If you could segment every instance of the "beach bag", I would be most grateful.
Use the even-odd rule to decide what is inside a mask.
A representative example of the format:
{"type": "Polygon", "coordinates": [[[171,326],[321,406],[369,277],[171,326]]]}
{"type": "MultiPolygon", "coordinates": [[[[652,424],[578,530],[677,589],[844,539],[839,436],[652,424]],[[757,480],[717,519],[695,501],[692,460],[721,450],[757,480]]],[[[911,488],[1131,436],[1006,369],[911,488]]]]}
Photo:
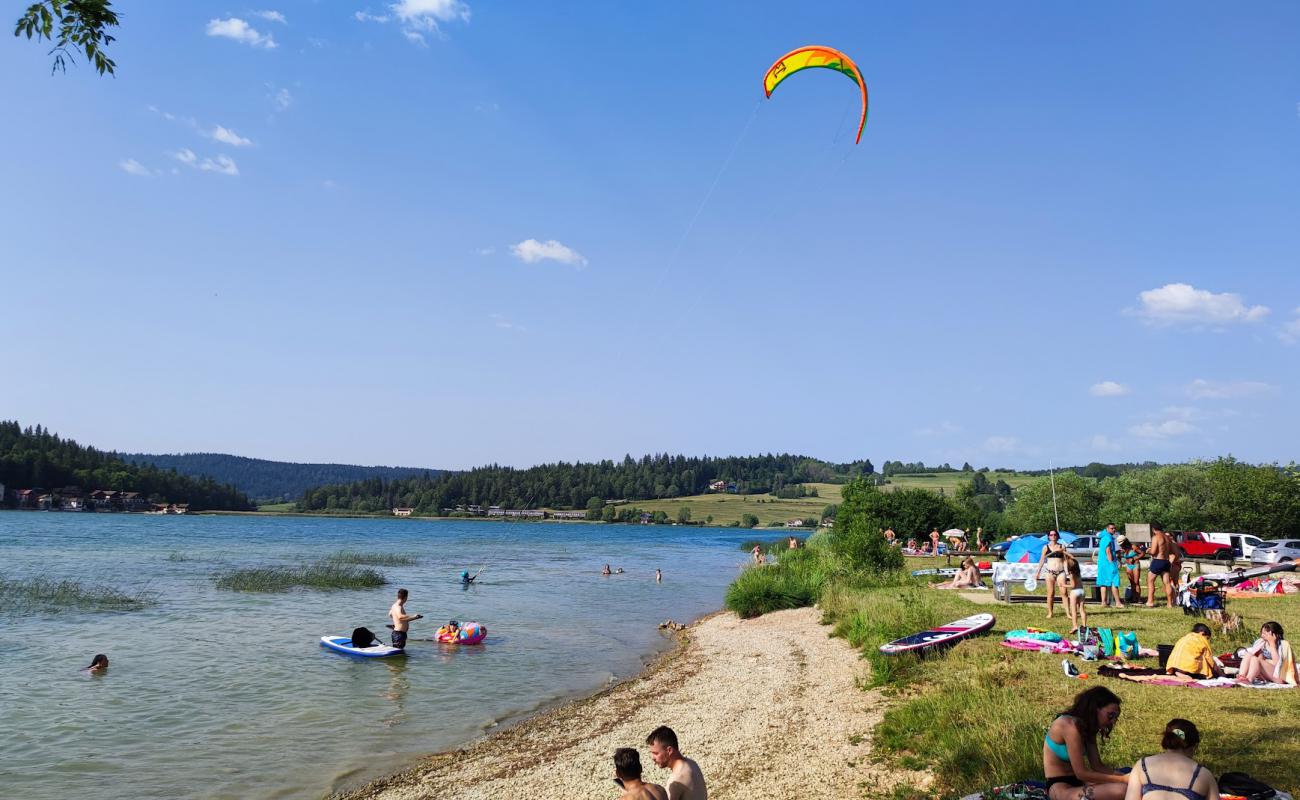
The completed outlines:
{"type": "Polygon", "coordinates": [[[1276,791],[1271,787],[1241,772],[1228,772],[1219,777],[1218,781],[1220,793],[1240,796],[1252,800],[1267,800],[1276,796],[1276,791]]]}
{"type": "Polygon", "coordinates": [[[372,646],[376,641],[375,635],[368,629],[364,627],[358,627],[352,632],[351,641],[353,647],[364,648],[372,646]]]}
{"type": "Polygon", "coordinates": [[[1119,654],[1127,659],[1135,659],[1139,657],[1139,646],[1137,636],[1135,632],[1130,631],[1120,634],[1116,637],[1116,648],[1119,654]]]}
{"type": "Polygon", "coordinates": [[[1107,657],[1113,657],[1116,653],[1116,645],[1115,636],[1111,629],[1107,628],[1098,628],[1097,631],[1100,643],[1102,653],[1107,657]]]}

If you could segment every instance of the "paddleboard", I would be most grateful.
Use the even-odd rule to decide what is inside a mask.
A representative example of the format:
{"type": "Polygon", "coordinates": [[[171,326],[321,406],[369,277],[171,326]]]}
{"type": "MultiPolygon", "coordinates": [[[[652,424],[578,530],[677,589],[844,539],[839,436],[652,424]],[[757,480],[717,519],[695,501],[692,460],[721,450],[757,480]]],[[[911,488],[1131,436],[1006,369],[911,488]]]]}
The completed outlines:
{"type": "Polygon", "coordinates": [[[1253,578],[1261,577],[1275,573],[1296,570],[1296,565],[1293,561],[1270,565],[1265,565],[1248,569],[1240,569],[1197,576],[1194,580],[1201,580],[1214,581],[1231,585],[1253,578]]]}
{"type": "Polygon", "coordinates": [[[880,652],[889,655],[920,651],[948,646],[964,638],[988,631],[993,625],[995,621],[994,615],[987,613],[981,613],[899,639],[880,646],[880,652]]]}
{"type": "Polygon", "coordinates": [[[353,646],[351,638],[342,636],[327,636],[321,636],[321,645],[335,651],[361,657],[373,658],[403,655],[406,651],[380,643],[377,643],[369,647],[362,648],[353,646]]]}

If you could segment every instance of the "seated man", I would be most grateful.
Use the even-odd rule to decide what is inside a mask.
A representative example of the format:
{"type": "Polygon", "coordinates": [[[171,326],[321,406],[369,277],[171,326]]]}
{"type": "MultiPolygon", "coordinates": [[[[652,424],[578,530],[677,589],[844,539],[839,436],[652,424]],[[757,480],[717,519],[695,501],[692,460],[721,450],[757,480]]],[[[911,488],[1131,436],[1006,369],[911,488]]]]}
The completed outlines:
{"type": "Polygon", "coordinates": [[[1197,623],[1192,628],[1191,632],[1183,636],[1175,645],[1166,663],[1166,673],[1171,674],[1179,674],[1198,679],[1206,679],[1222,676],[1222,670],[1214,659],[1210,649],[1211,630],[1204,623],[1197,623]]]}
{"type": "Polygon", "coordinates": [[[615,782],[624,790],[619,800],[668,800],[669,796],[664,788],[656,784],[644,782],[642,778],[642,768],[637,750],[633,748],[618,748],[614,754],[615,782]]]}

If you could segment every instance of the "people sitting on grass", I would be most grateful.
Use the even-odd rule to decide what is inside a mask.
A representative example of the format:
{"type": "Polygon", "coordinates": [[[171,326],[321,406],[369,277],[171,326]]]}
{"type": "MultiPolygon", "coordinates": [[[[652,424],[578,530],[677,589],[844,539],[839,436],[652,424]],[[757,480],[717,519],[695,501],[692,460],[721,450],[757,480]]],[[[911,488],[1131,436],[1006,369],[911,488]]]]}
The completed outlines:
{"type": "Polygon", "coordinates": [[[1076,695],[1070,708],[1056,717],[1046,731],[1043,748],[1043,762],[1049,800],[1080,800],[1085,797],[1100,800],[1118,800],[1124,798],[1129,779],[1108,766],[1100,759],[1098,735],[1108,738],[1120,715],[1121,699],[1107,688],[1095,686],[1076,695]]]}
{"type": "Polygon", "coordinates": [[[1070,633],[1074,634],[1087,627],[1087,617],[1085,605],[1085,590],[1079,562],[1072,554],[1067,552],[1062,556],[1065,569],[1064,578],[1064,593],[1067,616],[1072,626],[1070,633]]]}
{"type": "Polygon", "coordinates": [[[1054,529],[1047,532],[1047,542],[1040,556],[1036,580],[1042,581],[1045,569],[1047,574],[1046,590],[1047,594],[1047,619],[1053,618],[1055,599],[1059,589],[1063,601],[1065,597],[1065,572],[1064,557],[1066,550],[1065,546],[1061,543],[1059,533],[1054,529]]]}
{"type": "Polygon", "coordinates": [[[1296,686],[1300,680],[1291,644],[1285,640],[1283,628],[1278,622],[1270,621],[1262,625],[1259,639],[1250,647],[1244,650],[1237,678],[1238,683],[1249,684],[1275,683],[1296,686]]]}
{"type": "Polygon", "coordinates": [[[654,763],[661,768],[669,769],[671,773],[666,786],[668,798],[672,800],[707,800],[707,789],[701,770],[695,761],[686,757],[680,752],[677,735],[672,729],[666,726],[660,726],[650,733],[646,741],[650,748],[650,754],[654,763]]]}
{"type": "Polygon", "coordinates": [[[1186,800],[1218,800],[1219,792],[1216,777],[1193,759],[1200,741],[1200,735],[1195,725],[1186,719],[1174,718],[1167,723],[1161,741],[1162,753],[1140,759],[1133,767],[1128,777],[1128,786],[1124,800],[1163,800],[1180,797],[1186,800]]]}
{"type": "Polygon", "coordinates": [[[638,751],[633,748],[618,748],[614,754],[615,782],[624,790],[619,800],[668,800],[669,796],[664,788],[656,784],[642,781],[642,768],[638,751]]]}
{"type": "Polygon", "coordinates": [[[966,557],[961,563],[961,568],[952,581],[952,588],[984,588],[983,577],[973,557],[966,557]]]}
{"type": "Polygon", "coordinates": [[[1222,676],[1223,670],[1215,660],[1210,648],[1211,629],[1203,623],[1198,623],[1192,626],[1191,632],[1178,639],[1166,663],[1166,672],[1172,675],[1176,674],[1198,679],[1208,679],[1222,676]]]}

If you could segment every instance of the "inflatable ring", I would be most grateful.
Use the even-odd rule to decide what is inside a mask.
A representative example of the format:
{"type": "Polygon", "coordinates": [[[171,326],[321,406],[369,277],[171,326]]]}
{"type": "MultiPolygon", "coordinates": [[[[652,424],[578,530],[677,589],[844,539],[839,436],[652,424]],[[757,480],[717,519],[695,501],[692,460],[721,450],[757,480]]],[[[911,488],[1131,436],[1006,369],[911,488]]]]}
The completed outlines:
{"type": "Polygon", "coordinates": [[[436,641],[446,644],[479,644],[484,640],[487,634],[486,627],[476,622],[466,622],[455,631],[447,626],[440,627],[435,636],[436,641]]]}

